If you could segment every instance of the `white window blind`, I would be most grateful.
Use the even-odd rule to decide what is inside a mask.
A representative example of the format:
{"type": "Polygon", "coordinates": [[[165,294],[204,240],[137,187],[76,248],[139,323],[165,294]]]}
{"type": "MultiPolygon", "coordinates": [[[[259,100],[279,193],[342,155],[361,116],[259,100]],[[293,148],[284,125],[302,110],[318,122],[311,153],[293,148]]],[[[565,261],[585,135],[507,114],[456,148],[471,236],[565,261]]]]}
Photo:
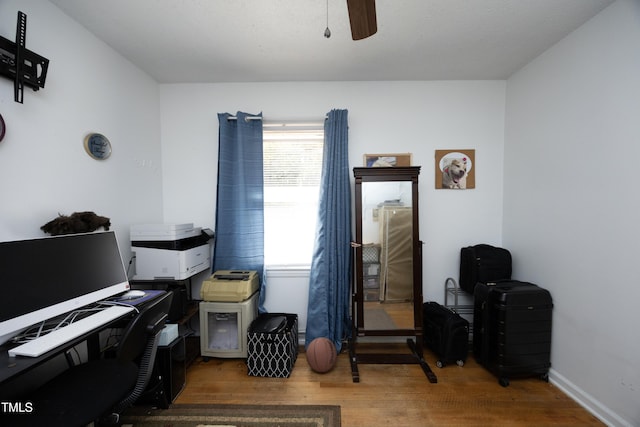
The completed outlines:
{"type": "Polygon", "coordinates": [[[316,125],[268,125],[265,122],[263,134],[264,162],[264,204],[265,226],[265,264],[269,267],[308,267],[311,262],[315,233],[323,150],[324,132],[322,124],[316,125]]]}

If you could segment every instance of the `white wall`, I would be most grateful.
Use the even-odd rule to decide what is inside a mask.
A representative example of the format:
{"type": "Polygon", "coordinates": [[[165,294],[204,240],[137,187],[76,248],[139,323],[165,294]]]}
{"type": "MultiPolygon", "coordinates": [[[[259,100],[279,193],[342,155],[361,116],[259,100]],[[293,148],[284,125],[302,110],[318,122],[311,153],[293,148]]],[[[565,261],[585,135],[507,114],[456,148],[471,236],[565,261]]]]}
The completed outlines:
{"type": "Polygon", "coordinates": [[[637,272],[638,254],[638,220],[640,212],[635,161],[640,158],[640,48],[640,1],[621,0],[615,3],[508,80],[504,180],[504,245],[514,251],[514,276],[540,284],[549,289],[555,299],[551,379],[613,425],[640,425],[640,343],[637,327],[640,323],[640,285],[637,272]]]}
{"type": "MultiPolygon", "coordinates": [[[[444,278],[458,276],[459,247],[480,242],[503,244],[513,251],[517,277],[540,283],[554,293],[555,306],[552,380],[613,425],[639,425],[638,397],[640,349],[635,329],[639,319],[635,304],[640,291],[633,266],[637,253],[636,221],[640,208],[634,185],[634,161],[639,154],[637,116],[640,96],[640,59],[636,41],[640,39],[640,6],[636,0],[620,0],[506,82],[355,82],[181,85],[159,85],[49,3],[35,0],[1,0],[0,5],[0,35],[14,39],[17,9],[28,14],[27,47],[51,60],[45,89],[35,93],[27,88],[23,106],[13,102],[13,82],[0,78],[0,112],[7,123],[7,135],[0,145],[0,240],[41,236],[40,226],[58,214],[88,209],[110,217],[122,243],[128,241],[128,225],[141,222],[191,222],[214,229],[218,112],[263,112],[266,119],[320,119],[332,108],[349,108],[351,166],[361,166],[363,152],[413,152],[415,164],[421,165],[420,235],[424,241],[424,299],[442,301],[444,278]],[[434,149],[476,148],[476,190],[463,191],[434,190],[434,149]],[[96,131],[108,135],[115,149],[111,158],[101,163],[85,155],[82,142],[86,133],[96,131]]],[[[283,311],[292,286],[306,286],[306,279],[283,275],[266,301],[277,311],[283,311]]],[[[292,311],[306,310],[306,292],[296,288],[292,311]]]]}
{"type": "Polygon", "coordinates": [[[88,210],[111,218],[112,229],[116,230],[126,263],[129,258],[129,224],[162,220],[159,102],[158,84],[48,2],[33,0],[1,0],[0,5],[0,35],[15,41],[17,10],[27,13],[26,47],[50,61],[45,87],[37,92],[25,87],[23,105],[13,101],[13,81],[0,77],[0,111],[7,125],[6,136],[0,144],[0,241],[45,236],[39,227],[58,215],[88,210]],[[94,160],[85,153],[83,142],[85,135],[91,132],[104,133],[113,145],[113,155],[105,161],[94,160]]]}
{"type": "MultiPolygon", "coordinates": [[[[499,244],[501,240],[502,214],[502,164],[504,129],[505,82],[501,81],[445,82],[361,82],[190,84],[161,85],[164,216],[166,222],[191,222],[214,229],[217,164],[218,113],[241,111],[264,114],[265,120],[306,119],[322,120],[326,113],[336,107],[349,109],[349,147],[350,167],[362,166],[364,153],[412,152],[414,164],[422,166],[420,178],[420,236],[425,241],[424,260],[424,293],[426,299],[442,301],[444,296],[444,281],[448,276],[458,277],[460,247],[481,242],[499,244]],[[456,149],[476,148],[476,189],[463,191],[435,190],[434,158],[436,149],[456,149]]],[[[306,310],[306,300],[292,301],[285,290],[281,295],[268,295],[268,301],[291,300],[290,312],[299,313],[306,310]]],[[[301,279],[296,285],[307,287],[307,280],[301,279]]],[[[278,283],[273,289],[284,289],[278,283]]]]}

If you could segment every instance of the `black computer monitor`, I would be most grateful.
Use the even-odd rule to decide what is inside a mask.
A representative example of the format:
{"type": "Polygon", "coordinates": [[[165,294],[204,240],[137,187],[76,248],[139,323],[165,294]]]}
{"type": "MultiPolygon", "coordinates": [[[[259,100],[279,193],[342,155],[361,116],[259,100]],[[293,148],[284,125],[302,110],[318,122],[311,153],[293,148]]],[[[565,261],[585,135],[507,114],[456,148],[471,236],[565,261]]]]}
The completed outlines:
{"type": "Polygon", "coordinates": [[[0,345],[30,326],[125,291],[130,288],[114,231],[82,234],[77,234],[7,242],[0,242],[0,345]]]}

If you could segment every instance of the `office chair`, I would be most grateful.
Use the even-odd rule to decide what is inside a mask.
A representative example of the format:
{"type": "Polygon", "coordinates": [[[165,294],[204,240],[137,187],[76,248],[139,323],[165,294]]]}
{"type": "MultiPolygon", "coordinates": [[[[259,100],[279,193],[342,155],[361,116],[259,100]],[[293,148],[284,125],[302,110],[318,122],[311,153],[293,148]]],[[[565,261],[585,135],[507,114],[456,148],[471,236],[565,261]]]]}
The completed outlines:
{"type": "Polygon", "coordinates": [[[160,331],[164,326],[171,303],[172,293],[167,293],[141,307],[140,313],[133,318],[126,327],[116,348],[115,358],[102,358],[72,367],[42,386],[28,399],[33,405],[33,413],[23,414],[11,420],[15,425],[81,427],[97,421],[101,424],[116,424],[122,411],[133,404],[145,389],[152,374],[160,331]]]}

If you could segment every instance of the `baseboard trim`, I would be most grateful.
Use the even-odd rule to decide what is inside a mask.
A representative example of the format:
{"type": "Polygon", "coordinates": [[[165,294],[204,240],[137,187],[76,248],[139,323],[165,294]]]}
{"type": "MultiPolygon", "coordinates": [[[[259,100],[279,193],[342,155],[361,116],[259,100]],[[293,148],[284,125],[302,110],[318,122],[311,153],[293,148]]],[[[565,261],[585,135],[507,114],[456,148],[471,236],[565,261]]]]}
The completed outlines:
{"type": "Polygon", "coordinates": [[[632,424],[620,417],[605,405],[578,387],[566,378],[553,369],[549,370],[549,379],[551,383],[560,389],[566,394],[600,420],[607,425],[613,427],[632,427],[632,424]]]}

